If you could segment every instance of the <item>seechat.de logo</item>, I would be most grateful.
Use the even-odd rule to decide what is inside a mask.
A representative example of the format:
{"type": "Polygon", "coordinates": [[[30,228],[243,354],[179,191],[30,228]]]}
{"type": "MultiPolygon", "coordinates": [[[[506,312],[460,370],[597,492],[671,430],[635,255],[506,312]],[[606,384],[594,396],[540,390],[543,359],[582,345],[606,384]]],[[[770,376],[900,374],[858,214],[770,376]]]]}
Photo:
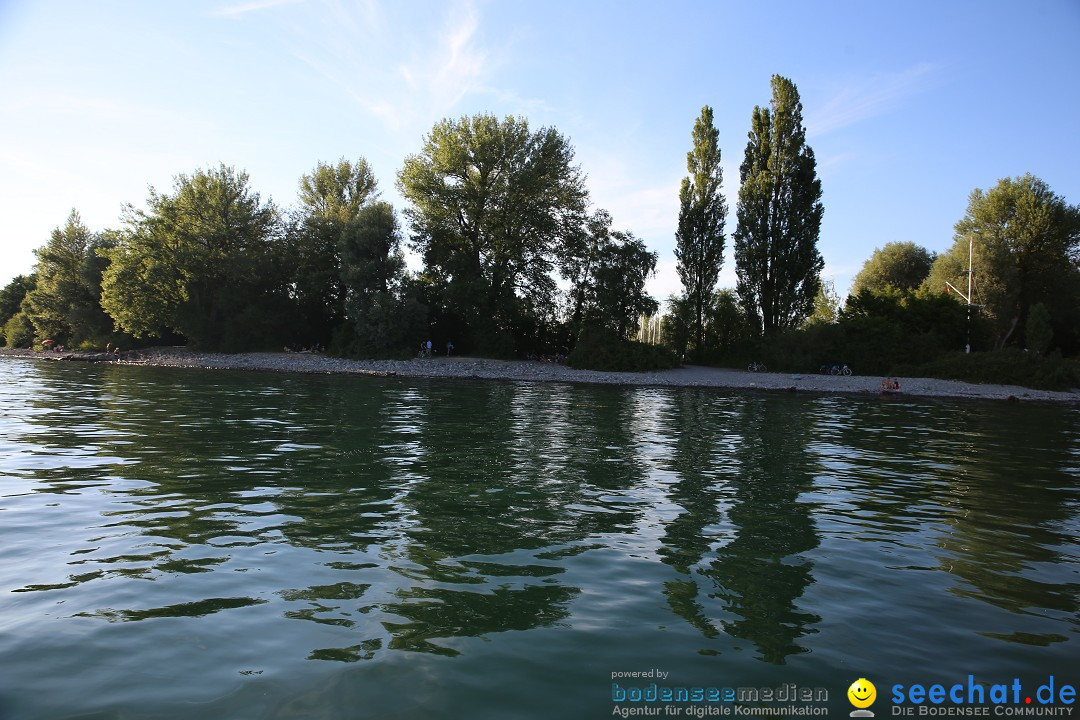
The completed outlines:
{"type": "Polygon", "coordinates": [[[850,717],[874,717],[874,713],[866,708],[870,707],[874,702],[876,698],[876,688],[871,682],[864,678],[859,678],[848,688],[847,695],[850,702],[857,709],[850,713],[850,717]]]}

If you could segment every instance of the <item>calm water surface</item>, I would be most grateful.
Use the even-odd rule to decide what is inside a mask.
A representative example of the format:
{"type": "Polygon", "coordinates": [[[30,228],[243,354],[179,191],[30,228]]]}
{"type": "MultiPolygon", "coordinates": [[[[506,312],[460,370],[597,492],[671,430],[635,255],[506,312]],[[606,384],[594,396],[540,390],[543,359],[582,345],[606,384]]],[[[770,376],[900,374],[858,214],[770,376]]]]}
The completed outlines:
{"type": "Polygon", "coordinates": [[[272,375],[7,361],[0,367],[0,718],[400,718],[611,717],[613,672],[662,669],[673,686],[826,686],[832,716],[847,717],[846,686],[861,676],[878,684],[880,718],[892,683],[1035,680],[1079,683],[1080,635],[1080,411],[1071,407],[745,394],[690,390],[272,375]]]}

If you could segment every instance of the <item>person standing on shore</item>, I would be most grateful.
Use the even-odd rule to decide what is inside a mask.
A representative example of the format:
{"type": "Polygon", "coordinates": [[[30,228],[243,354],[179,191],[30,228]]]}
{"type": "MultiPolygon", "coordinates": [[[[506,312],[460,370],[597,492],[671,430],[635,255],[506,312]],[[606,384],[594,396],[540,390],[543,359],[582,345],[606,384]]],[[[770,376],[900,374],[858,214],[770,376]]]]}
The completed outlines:
{"type": "Polygon", "coordinates": [[[448,358],[451,354],[454,347],[452,341],[448,340],[447,339],[446,348],[446,355],[448,358]]]}

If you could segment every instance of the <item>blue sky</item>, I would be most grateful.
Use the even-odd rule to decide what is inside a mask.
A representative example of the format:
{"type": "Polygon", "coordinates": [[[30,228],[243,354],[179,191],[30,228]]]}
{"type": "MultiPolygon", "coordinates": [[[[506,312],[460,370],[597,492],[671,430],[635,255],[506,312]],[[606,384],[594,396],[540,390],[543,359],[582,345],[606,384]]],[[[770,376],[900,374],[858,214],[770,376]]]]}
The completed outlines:
{"type": "MultiPolygon", "coordinates": [[[[118,226],[123,203],[144,204],[149,184],[168,192],[176,175],[223,162],[249,171],[253,188],[286,210],[296,204],[297,182],[319,162],[366,156],[378,178],[384,199],[404,207],[394,184],[405,155],[419,151],[423,137],[439,119],[483,112],[526,116],[534,127],[554,126],[573,144],[595,206],[611,211],[616,228],[632,231],[659,254],[658,274],[648,287],[659,299],[679,290],[673,252],[680,186],[693,123],[705,103],[715,108],[729,204],[728,234],[734,231],[738,175],[753,107],[769,102],[772,73],[792,78],[801,93],[809,143],[817,155],[825,212],[819,245],[830,277],[842,293],[874,248],[891,241],[913,241],[936,251],[947,248],[973,188],[990,188],[999,178],[1033,172],[1074,205],[1080,201],[1080,4],[1077,0],[885,2],[699,2],[481,1],[196,0],[185,2],[0,1],[0,282],[32,269],[34,254],[74,206],[94,231],[118,226]]],[[[730,236],[721,285],[735,285],[730,236]]]]}

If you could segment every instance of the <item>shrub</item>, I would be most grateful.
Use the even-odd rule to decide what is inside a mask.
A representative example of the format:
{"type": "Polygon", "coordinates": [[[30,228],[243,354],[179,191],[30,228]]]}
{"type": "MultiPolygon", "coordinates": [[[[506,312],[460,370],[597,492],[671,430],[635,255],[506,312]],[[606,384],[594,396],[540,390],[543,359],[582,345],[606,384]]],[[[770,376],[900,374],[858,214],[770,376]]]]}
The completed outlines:
{"type": "Polygon", "coordinates": [[[20,311],[10,318],[4,326],[4,338],[8,347],[15,348],[25,348],[30,347],[34,339],[34,329],[26,314],[20,311]]]}
{"type": "Polygon", "coordinates": [[[1017,385],[1034,388],[1052,390],[1065,390],[1080,387],[1080,360],[1063,358],[1055,353],[1045,357],[1011,348],[1001,350],[975,353],[949,353],[927,363],[898,368],[897,374],[960,380],[969,382],[1017,385]]]}
{"type": "Polygon", "coordinates": [[[1045,355],[1050,347],[1054,333],[1049,312],[1043,303],[1037,303],[1030,308],[1025,329],[1025,336],[1029,350],[1040,355],[1045,355]]]}
{"type": "Polygon", "coordinates": [[[586,329],[566,361],[573,368],[609,371],[643,371],[673,368],[678,366],[678,362],[673,352],[665,347],[643,343],[622,338],[615,333],[608,330],[586,329]]]}

